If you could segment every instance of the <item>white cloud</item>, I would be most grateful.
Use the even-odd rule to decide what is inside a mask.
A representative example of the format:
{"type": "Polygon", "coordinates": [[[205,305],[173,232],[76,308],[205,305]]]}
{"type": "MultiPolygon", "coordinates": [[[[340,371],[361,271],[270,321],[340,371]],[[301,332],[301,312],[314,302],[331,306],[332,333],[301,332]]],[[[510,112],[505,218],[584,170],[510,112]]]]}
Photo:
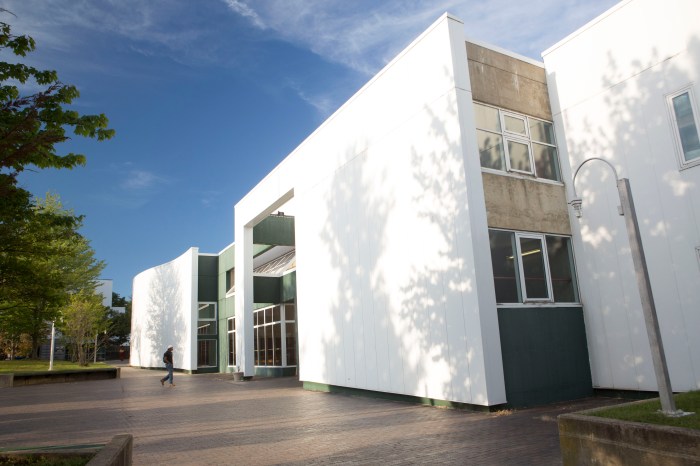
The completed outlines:
{"type": "Polygon", "coordinates": [[[121,184],[121,188],[131,191],[141,191],[169,182],[166,178],[157,175],[151,172],[143,170],[133,169],[135,170],[130,170],[125,179],[121,184]]]}

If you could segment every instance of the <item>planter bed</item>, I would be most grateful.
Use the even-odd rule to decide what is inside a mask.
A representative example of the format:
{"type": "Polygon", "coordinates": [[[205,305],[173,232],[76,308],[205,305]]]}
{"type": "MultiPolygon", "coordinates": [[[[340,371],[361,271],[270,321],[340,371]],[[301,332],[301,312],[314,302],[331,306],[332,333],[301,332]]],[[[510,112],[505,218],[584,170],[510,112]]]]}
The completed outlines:
{"type": "Polygon", "coordinates": [[[629,465],[657,465],[661,464],[670,466],[691,465],[700,465],[700,430],[620,420],[587,415],[600,409],[594,409],[576,413],[560,415],[558,419],[561,452],[564,465],[594,465],[606,464],[629,465]]]}
{"type": "Polygon", "coordinates": [[[56,383],[63,383],[94,380],[115,379],[120,377],[120,368],[100,368],[80,370],[63,370],[49,371],[27,372],[4,374],[0,374],[0,388],[5,388],[29,385],[56,383]]]}

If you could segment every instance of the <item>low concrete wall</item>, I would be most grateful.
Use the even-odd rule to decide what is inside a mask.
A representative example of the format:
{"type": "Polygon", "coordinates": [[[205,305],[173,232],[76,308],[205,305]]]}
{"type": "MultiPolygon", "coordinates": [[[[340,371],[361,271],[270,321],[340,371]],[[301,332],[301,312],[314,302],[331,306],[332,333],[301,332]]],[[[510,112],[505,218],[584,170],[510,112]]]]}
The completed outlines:
{"type": "Polygon", "coordinates": [[[60,370],[54,371],[28,372],[12,374],[4,374],[0,375],[0,388],[6,388],[30,385],[56,383],[60,383],[95,380],[113,379],[120,378],[120,368],[111,368],[98,368],[82,370],[60,370]]]}
{"type": "Polygon", "coordinates": [[[111,441],[105,445],[100,444],[44,447],[33,449],[21,449],[14,451],[8,451],[0,453],[0,464],[5,464],[4,460],[12,462],[8,464],[62,464],[80,459],[87,460],[87,466],[132,466],[133,436],[129,434],[121,434],[113,437],[111,441]]]}
{"type": "Polygon", "coordinates": [[[560,415],[558,419],[560,442],[563,464],[567,466],[572,465],[658,465],[662,464],[666,466],[700,465],[700,431],[689,429],[641,423],[623,421],[586,415],[594,410],[577,413],[560,415]]]}
{"type": "Polygon", "coordinates": [[[132,434],[121,434],[114,437],[111,442],[106,445],[87,463],[87,466],[132,466],[133,438],[132,434]]]}

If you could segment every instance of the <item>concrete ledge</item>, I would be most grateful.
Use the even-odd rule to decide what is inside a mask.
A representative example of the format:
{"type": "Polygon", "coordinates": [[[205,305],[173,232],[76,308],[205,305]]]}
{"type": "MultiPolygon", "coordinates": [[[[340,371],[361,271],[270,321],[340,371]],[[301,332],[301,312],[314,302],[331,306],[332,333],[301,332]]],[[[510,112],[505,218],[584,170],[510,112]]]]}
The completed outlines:
{"type": "Polygon", "coordinates": [[[90,466],[132,466],[133,436],[129,434],[121,434],[116,436],[107,444],[96,444],[40,447],[32,448],[21,448],[14,450],[0,451],[0,464],[68,464],[77,460],[90,466]]]}
{"type": "Polygon", "coordinates": [[[558,421],[561,452],[564,465],[597,465],[606,464],[629,465],[657,465],[662,464],[666,466],[700,465],[700,431],[675,427],[624,421],[585,415],[596,410],[560,415],[558,421]]]}
{"type": "Polygon", "coordinates": [[[120,378],[120,368],[93,368],[95,369],[77,370],[65,370],[17,373],[0,375],[0,388],[5,388],[39,384],[62,383],[92,380],[96,380],[115,379],[120,378]]]}
{"type": "Polygon", "coordinates": [[[130,434],[121,434],[116,436],[87,463],[87,466],[131,466],[132,462],[133,442],[133,436],[130,434]]]}

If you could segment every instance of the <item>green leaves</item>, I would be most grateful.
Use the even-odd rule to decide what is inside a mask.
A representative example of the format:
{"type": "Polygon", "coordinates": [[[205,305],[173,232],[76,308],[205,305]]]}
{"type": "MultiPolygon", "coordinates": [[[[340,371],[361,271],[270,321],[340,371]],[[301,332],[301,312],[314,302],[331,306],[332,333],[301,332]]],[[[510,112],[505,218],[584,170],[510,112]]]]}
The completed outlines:
{"type": "MultiPolygon", "coordinates": [[[[95,294],[94,285],[105,264],[96,259],[88,241],[78,233],[83,218],[63,210],[56,195],[38,200],[17,185],[17,175],[27,168],[72,168],[86,164],[86,155],[69,152],[61,155],[56,147],[70,138],[70,134],[102,141],[114,137],[114,130],[108,127],[108,119],[104,114],[83,115],[68,106],[81,95],[76,87],[60,82],[55,71],[38,69],[14,60],[0,61],[0,331],[15,340],[19,334],[29,335],[35,350],[45,334],[47,322],[56,318],[73,295],[95,294]],[[23,90],[44,88],[32,94],[23,95],[23,90]]],[[[17,57],[24,57],[36,48],[35,42],[30,36],[13,35],[9,23],[0,22],[0,53],[9,51],[17,57]]],[[[10,13],[1,7],[0,13],[10,13]]]]}

